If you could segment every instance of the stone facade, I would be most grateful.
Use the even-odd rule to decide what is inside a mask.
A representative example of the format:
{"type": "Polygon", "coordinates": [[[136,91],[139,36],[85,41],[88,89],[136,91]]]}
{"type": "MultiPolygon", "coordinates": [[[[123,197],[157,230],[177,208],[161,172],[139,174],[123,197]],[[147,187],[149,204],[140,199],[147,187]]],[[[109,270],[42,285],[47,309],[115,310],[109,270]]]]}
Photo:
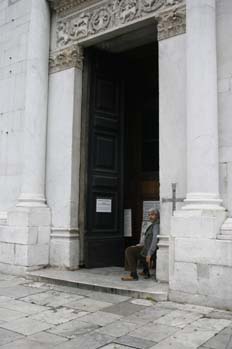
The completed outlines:
{"type": "Polygon", "coordinates": [[[0,270],[20,273],[46,265],[77,269],[81,260],[80,208],[83,203],[80,194],[81,140],[82,73],[84,54],[84,48],[139,28],[147,23],[153,23],[158,33],[154,40],[159,40],[160,166],[161,230],[157,266],[157,276],[160,281],[170,281],[170,298],[232,308],[231,263],[232,224],[230,219],[232,212],[231,121],[230,114],[232,101],[231,88],[232,65],[230,40],[231,36],[232,5],[230,0],[125,0],[121,1],[67,0],[2,0],[0,6],[0,46],[3,53],[0,63],[0,140],[0,270]],[[171,196],[171,183],[177,183],[177,198],[186,197],[186,201],[177,204],[177,210],[172,218],[172,204],[161,200],[171,196]]]}

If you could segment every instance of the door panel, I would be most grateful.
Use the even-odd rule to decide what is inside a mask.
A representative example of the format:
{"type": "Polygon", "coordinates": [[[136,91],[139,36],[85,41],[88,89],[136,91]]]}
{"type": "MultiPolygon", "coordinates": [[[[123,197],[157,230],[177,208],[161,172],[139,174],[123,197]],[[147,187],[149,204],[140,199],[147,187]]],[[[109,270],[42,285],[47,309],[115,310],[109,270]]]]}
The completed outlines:
{"type": "Polygon", "coordinates": [[[117,71],[118,62],[112,55],[96,50],[89,50],[86,58],[90,60],[91,72],[89,80],[90,86],[90,102],[89,129],[88,176],[86,224],[85,245],[85,265],[88,267],[94,267],[117,266],[122,265],[123,261],[124,242],[123,235],[123,175],[123,163],[122,158],[123,154],[122,101],[122,83],[120,75],[117,71]]]}

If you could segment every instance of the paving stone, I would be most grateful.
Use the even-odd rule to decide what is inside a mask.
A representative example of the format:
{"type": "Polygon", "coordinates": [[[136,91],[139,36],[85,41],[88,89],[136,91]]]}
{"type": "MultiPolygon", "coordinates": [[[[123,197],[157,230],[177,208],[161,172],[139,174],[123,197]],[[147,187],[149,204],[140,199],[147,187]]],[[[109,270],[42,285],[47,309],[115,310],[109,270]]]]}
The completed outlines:
{"type": "Polygon", "coordinates": [[[0,307],[0,320],[5,321],[9,321],[21,318],[26,316],[27,315],[21,312],[16,311],[3,308],[0,307]]]}
{"type": "Polygon", "coordinates": [[[154,304],[154,302],[144,299],[134,299],[130,301],[132,304],[135,304],[150,307],[148,306],[153,306],[154,304]]]}
{"type": "Polygon", "coordinates": [[[8,302],[12,300],[12,298],[10,297],[4,296],[0,296],[0,303],[4,302],[8,302]]]}
{"type": "Polygon", "coordinates": [[[113,323],[103,327],[96,331],[96,332],[100,333],[107,334],[114,337],[119,337],[123,336],[131,331],[132,331],[138,327],[138,324],[128,322],[121,320],[117,320],[119,321],[113,322],[113,323]]]}
{"type": "Polygon", "coordinates": [[[136,330],[129,333],[130,336],[141,338],[153,341],[158,342],[166,338],[179,330],[179,329],[174,327],[158,324],[150,323],[146,325],[136,329],[136,330]]]}
{"type": "Polygon", "coordinates": [[[15,278],[11,279],[0,281],[0,288],[6,288],[14,286],[17,286],[21,284],[25,284],[28,282],[24,279],[20,278],[15,278]]]}
{"type": "Polygon", "coordinates": [[[77,338],[67,342],[61,344],[57,346],[57,349],[84,349],[96,349],[101,347],[113,341],[114,338],[108,335],[103,334],[94,332],[95,333],[88,334],[81,336],[77,337],[77,338]]]}
{"type": "Polygon", "coordinates": [[[195,326],[195,327],[191,324],[182,329],[181,329],[169,338],[169,339],[173,346],[174,349],[176,344],[180,345],[181,343],[184,347],[188,348],[189,346],[193,348],[197,348],[208,340],[216,334],[215,330],[210,330],[205,328],[201,329],[201,328],[195,326]]]}
{"type": "Polygon", "coordinates": [[[146,307],[146,308],[129,316],[124,318],[126,321],[138,323],[145,324],[149,322],[153,322],[158,319],[159,319],[167,314],[168,314],[174,311],[175,310],[169,309],[155,308],[151,307],[151,308],[146,307]]]}
{"type": "Polygon", "coordinates": [[[101,347],[101,349],[131,349],[131,347],[123,345],[122,345],[115,343],[111,343],[105,346],[101,347]]]}
{"type": "Polygon", "coordinates": [[[159,319],[154,321],[154,323],[167,325],[170,326],[178,327],[182,328],[196,320],[202,317],[202,314],[195,313],[178,310],[176,310],[164,316],[159,319]]]}
{"type": "Polygon", "coordinates": [[[82,313],[84,312],[80,312],[74,309],[61,307],[62,308],[56,308],[50,309],[35,315],[30,316],[29,318],[32,319],[39,321],[47,322],[47,323],[56,325],[75,319],[85,314],[82,313]]]}
{"type": "Polygon", "coordinates": [[[6,329],[11,330],[24,335],[31,335],[35,333],[40,332],[44,330],[48,329],[52,327],[52,325],[44,322],[40,322],[29,318],[22,318],[24,319],[20,319],[4,323],[5,324],[1,324],[1,327],[6,329]]]}
{"type": "Polygon", "coordinates": [[[90,291],[88,295],[87,296],[92,298],[93,299],[101,301],[108,302],[114,304],[115,304],[126,301],[130,299],[130,297],[123,296],[114,294],[99,292],[90,291]]]}
{"type": "Polygon", "coordinates": [[[83,296],[76,295],[72,294],[50,290],[51,291],[44,292],[26,297],[22,298],[23,301],[31,303],[45,306],[49,306],[56,307],[64,305],[70,302],[75,302],[83,298],[83,296]]]}
{"type": "Polygon", "coordinates": [[[120,319],[121,317],[120,315],[104,312],[104,308],[103,311],[98,311],[94,313],[91,313],[82,317],[81,316],[81,321],[83,321],[94,324],[102,326],[108,325],[109,324],[120,319]]]}
{"type": "Polygon", "coordinates": [[[33,295],[41,293],[41,290],[39,289],[27,287],[19,285],[15,286],[9,287],[1,287],[0,290],[0,295],[10,297],[17,299],[28,296],[33,294],[33,295]]]}
{"type": "Polygon", "coordinates": [[[47,310],[47,308],[46,307],[33,304],[29,303],[19,300],[15,300],[10,298],[10,300],[6,301],[0,301],[0,307],[2,308],[14,310],[28,315],[31,314],[38,313],[47,310]]]}
{"type": "Polygon", "coordinates": [[[56,345],[62,343],[64,343],[67,339],[63,337],[51,333],[43,332],[39,332],[39,333],[32,335],[28,337],[28,340],[34,341],[43,344],[49,344],[56,345]]]}
{"type": "Polygon", "coordinates": [[[73,308],[90,312],[94,312],[100,310],[104,308],[108,308],[108,307],[113,304],[107,302],[99,301],[93,299],[87,298],[83,298],[74,302],[71,302],[65,305],[68,307],[69,307],[73,308]]]}
{"type": "Polygon", "coordinates": [[[167,338],[154,346],[153,346],[148,349],[195,349],[199,347],[197,346],[190,345],[190,346],[185,343],[184,344],[177,341],[176,340],[167,338]]]}
{"type": "Polygon", "coordinates": [[[230,327],[228,327],[223,330],[206,342],[204,344],[205,347],[212,349],[232,349],[232,328],[230,327]]]}
{"type": "Polygon", "coordinates": [[[12,342],[18,339],[23,338],[23,336],[17,333],[1,328],[0,329],[0,346],[1,346],[8,343],[12,342]]]}
{"type": "Polygon", "coordinates": [[[115,339],[115,342],[120,344],[127,345],[134,348],[139,349],[147,349],[155,345],[156,343],[156,342],[143,339],[126,335],[127,336],[125,336],[115,339]]]}
{"type": "Polygon", "coordinates": [[[104,309],[104,312],[108,312],[123,316],[128,316],[132,314],[145,308],[147,307],[135,304],[132,304],[132,303],[125,301],[127,302],[122,302],[118,304],[110,306],[110,307],[104,309]]]}
{"type": "Polygon", "coordinates": [[[221,319],[232,320],[232,312],[226,311],[212,311],[205,316],[208,318],[221,319]]]}
{"type": "Polygon", "coordinates": [[[91,324],[86,322],[84,322],[80,319],[76,320],[70,321],[66,323],[55,327],[50,330],[47,332],[51,333],[71,339],[76,337],[77,336],[85,334],[95,330],[99,328],[99,326],[95,324],[91,324]]]}
{"type": "Polygon", "coordinates": [[[189,304],[182,304],[169,301],[164,301],[157,303],[156,307],[167,308],[177,310],[181,310],[195,312],[203,314],[207,314],[211,312],[213,309],[213,308],[201,306],[189,304]]]}
{"type": "Polygon", "coordinates": [[[1,346],[1,349],[54,349],[54,345],[50,344],[46,344],[46,348],[44,344],[45,343],[38,343],[34,341],[32,341],[26,338],[27,339],[16,340],[18,341],[1,346]]]}
{"type": "Polygon", "coordinates": [[[219,332],[220,331],[226,327],[230,326],[232,323],[232,321],[223,319],[215,319],[201,318],[203,319],[199,319],[194,322],[193,321],[193,326],[202,329],[211,330],[215,332],[219,332]]]}

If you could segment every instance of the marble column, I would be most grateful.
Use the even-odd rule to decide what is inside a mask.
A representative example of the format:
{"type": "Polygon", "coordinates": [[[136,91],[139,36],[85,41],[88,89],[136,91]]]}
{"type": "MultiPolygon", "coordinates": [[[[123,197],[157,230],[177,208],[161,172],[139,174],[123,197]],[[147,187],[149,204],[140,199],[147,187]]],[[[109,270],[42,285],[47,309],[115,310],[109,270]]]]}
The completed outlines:
{"type": "Polygon", "coordinates": [[[218,124],[217,79],[216,40],[216,20],[215,12],[216,0],[186,0],[187,10],[186,16],[187,20],[187,123],[187,197],[185,203],[184,209],[210,209],[223,210],[221,205],[222,201],[219,195],[219,171],[218,148],[218,124]]]}
{"type": "Polygon", "coordinates": [[[26,92],[25,101],[23,149],[24,169],[23,167],[21,194],[19,195],[17,206],[30,207],[45,207],[45,165],[46,143],[47,104],[48,88],[48,72],[49,50],[50,24],[50,19],[49,8],[46,0],[31,0],[31,14],[28,41],[28,48],[26,84],[26,92]]]}

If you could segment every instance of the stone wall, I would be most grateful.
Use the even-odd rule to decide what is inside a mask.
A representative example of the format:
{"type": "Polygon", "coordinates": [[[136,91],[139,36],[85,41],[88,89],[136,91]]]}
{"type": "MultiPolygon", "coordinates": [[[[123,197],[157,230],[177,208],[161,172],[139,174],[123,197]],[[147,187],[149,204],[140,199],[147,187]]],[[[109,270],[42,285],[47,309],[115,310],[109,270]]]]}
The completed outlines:
{"type": "Polygon", "coordinates": [[[22,137],[24,117],[25,97],[26,57],[27,59],[27,43],[30,21],[30,1],[26,0],[2,0],[0,3],[0,94],[0,194],[0,211],[5,211],[14,205],[20,192],[20,185],[22,169],[22,137]]]}
{"type": "Polygon", "coordinates": [[[232,104],[232,47],[229,43],[232,36],[232,29],[231,25],[232,17],[232,2],[229,0],[217,1],[217,41],[218,75],[219,111],[219,130],[220,162],[220,178],[221,176],[220,190],[224,200],[224,206],[228,210],[230,217],[232,214],[232,136],[232,120],[231,116],[232,104]]]}

